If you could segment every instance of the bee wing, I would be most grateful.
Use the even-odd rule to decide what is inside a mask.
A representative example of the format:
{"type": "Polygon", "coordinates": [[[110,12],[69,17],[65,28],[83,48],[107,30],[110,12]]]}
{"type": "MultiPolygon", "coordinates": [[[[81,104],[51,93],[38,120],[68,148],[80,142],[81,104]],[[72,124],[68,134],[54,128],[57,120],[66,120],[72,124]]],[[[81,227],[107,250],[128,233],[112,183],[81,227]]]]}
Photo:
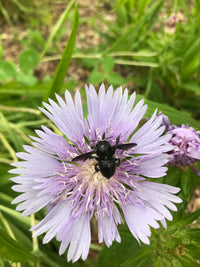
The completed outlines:
{"type": "Polygon", "coordinates": [[[80,155],[72,159],[72,161],[84,161],[88,159],[94,152],[95,151],[93,151],[83,154],[80,155]]]}
{"type": "Polygon", "coordinates": [[[128,143],[126,144],[120,144],[116,146],[116,149],[126,150],[130,149],[138,144],[134,143],[128,143]]]}

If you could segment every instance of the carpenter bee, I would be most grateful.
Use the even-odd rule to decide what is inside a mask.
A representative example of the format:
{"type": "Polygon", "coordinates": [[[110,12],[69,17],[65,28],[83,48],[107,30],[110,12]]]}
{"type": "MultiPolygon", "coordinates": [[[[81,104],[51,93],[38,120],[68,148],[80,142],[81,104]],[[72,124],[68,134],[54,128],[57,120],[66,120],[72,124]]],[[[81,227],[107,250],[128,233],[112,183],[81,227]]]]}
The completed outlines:
{"type": "Polygon", "coordinates": [[[116,169],[120,164],[120,160],[119,158],[115,158],[114,154],[116,149],[125,150],[126,150],[130,149],[138,144],[134,143],[119,144],[120,139],[119,135],[116,140],[116,144],[112,146],[107,140],[99,141],[93,148],[92,146],[93,150],[87,153],[78,156],[72,159],[72,161],[84,161],[88,159],[95,159],[98,161],[95,165],[95,171],[97,172],[101,172],[103,176],[109,179],[114,175],[116,169]],[[93,154],[97,154],[94,157],[93,154]]]}

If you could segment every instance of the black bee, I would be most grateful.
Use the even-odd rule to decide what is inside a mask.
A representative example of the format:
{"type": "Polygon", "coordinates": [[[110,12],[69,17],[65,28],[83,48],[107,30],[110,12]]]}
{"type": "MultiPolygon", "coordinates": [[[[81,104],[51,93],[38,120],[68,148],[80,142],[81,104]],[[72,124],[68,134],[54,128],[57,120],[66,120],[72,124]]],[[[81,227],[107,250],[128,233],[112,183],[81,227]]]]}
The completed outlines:
{"type": "Polygon", "coordinates": [[[96,164],[95,165],[95,170],[96,172],[100,171],[104,177],[108,178],[107,179],[111,178],[114,174],[116,169],[120,164],[120,159],[114,157],[115,151],[116,149],[127,150],[137,145],[136,143],[119,144],[120,139],[119,135],[116,140],[116,144],[112,146],[109,142],[105,140],[101,141],[98,142],[95,147],[91,147],[95,150],[93,150],[89,152],[78,156],[72,159],[72,161],[84,161],[88,159],[96,159],[98,163],[96,164]],[[93,156],[93,154],[95,154],[98,156],[93,156]]]}

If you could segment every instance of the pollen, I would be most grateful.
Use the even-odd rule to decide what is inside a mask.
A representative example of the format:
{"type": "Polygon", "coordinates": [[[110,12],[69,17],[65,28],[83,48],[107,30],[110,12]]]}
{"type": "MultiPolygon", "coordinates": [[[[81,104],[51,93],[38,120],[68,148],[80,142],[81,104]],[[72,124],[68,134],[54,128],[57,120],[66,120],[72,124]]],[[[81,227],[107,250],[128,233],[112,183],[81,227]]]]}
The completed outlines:
{"type": "Polygon", "coordinates": [[[97,187],[101,186],[105,187],[106,184],[109,183],[109,179],[105,178],[101,173],[100,171],[96,172],[95,170],[95,166],[97,163],[98,162],[94,159],[90,159],[86,161],[85,161],[81,167],[81,174],[88,183],[92,186],[97,187]]]}

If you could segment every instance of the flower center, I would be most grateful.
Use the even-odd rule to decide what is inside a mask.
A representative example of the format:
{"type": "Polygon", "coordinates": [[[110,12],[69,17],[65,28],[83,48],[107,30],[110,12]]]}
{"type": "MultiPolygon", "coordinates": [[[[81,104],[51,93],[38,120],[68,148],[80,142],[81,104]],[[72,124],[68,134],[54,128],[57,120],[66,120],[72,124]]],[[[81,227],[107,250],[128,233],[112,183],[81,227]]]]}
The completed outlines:
{"type": "Polygon", "coordinates": [[[104,177],[100,171],[96,171],[95,168],[96,163],[97,165],[97,161],[94,159],[90,159],[86,161],[82,167],[82,169],[81,174],[84,178],[89,184],[93,184],[93,186],[97,186],[108,183],[109,181],[110,180],[105,177],[104,177]]]}

